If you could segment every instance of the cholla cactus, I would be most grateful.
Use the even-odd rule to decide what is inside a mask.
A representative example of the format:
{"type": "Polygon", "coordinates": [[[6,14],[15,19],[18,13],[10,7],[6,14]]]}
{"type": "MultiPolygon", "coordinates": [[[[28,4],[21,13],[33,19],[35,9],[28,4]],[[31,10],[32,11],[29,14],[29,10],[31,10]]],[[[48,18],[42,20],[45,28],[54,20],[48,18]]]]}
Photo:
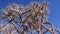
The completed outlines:
{"type": "Polygon", "coordinates": [[[18,34],[28,34],[29,31],[31,34],[35,34],[35,32],[38,32],[38,34],[47,34],[45,33],[50,32],[52,34],[56,34],[57,31],[59,34],[60,34],[60,31],[55,28],[51,23],[46,21],[46,19],[45,19],[48,12],[48,6],[47,8],[48,4],[47,2],[38,3],[34,2],[29,5],[25,7],[21,5],[14,4],[10,5],[4,9],[2,10],[3,16],[2,14],[2,18],[7,19],[8,19],[9,22],[7,22],[9,23],[3,26],[0,25],[0,32],[3,32],[5,34],[16,34],[14,33],[18,32],[18,34]],[[47,25],[48,25],[48,26],[47,27],[47,25]],[[18,26],[20,27],[17,27],[18,26]],[[19,28],[21,29],[18,29],[19,28]]]}

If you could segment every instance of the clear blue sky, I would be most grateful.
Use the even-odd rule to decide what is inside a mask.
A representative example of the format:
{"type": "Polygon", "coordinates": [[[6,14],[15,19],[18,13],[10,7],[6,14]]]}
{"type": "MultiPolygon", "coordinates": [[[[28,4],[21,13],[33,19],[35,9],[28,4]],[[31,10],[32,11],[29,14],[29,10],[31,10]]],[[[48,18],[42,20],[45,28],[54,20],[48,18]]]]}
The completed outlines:
{"type": "MultiPolygon", "coordinates": [[[[48,0],[49,4],[50,13],[49,14],[49,22],[51,22],[54,26],[60,30],[60,0],[48,0]]],[[[0,10],[4,8],[10,4],[12,3],[21,4],[25,6],[27,5],[32,1],[40,2],[44,0],[0,0],[0,10]]]]}

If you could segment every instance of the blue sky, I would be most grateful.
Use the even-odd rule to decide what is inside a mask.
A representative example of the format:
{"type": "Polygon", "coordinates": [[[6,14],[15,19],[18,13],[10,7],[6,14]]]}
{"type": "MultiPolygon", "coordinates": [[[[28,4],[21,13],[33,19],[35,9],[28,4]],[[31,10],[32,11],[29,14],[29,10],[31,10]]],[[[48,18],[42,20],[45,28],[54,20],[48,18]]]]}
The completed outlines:
{"type": "MultiPolygon", "coordinates": [[[[48,14],[49,18],[49,22],[51,22],[54,26],[60,30],[60,0],[48,0],[49,4],[48,6],[49,6],[50,13],[48,14]]],[[[0,0],[0,10],[1,10],[6,7],[10,4],[14,3],[19,4],[21,4],[25,6],[29,4],[29,3],[33,1],[40,2],[44,0],[0,0]]]]}

